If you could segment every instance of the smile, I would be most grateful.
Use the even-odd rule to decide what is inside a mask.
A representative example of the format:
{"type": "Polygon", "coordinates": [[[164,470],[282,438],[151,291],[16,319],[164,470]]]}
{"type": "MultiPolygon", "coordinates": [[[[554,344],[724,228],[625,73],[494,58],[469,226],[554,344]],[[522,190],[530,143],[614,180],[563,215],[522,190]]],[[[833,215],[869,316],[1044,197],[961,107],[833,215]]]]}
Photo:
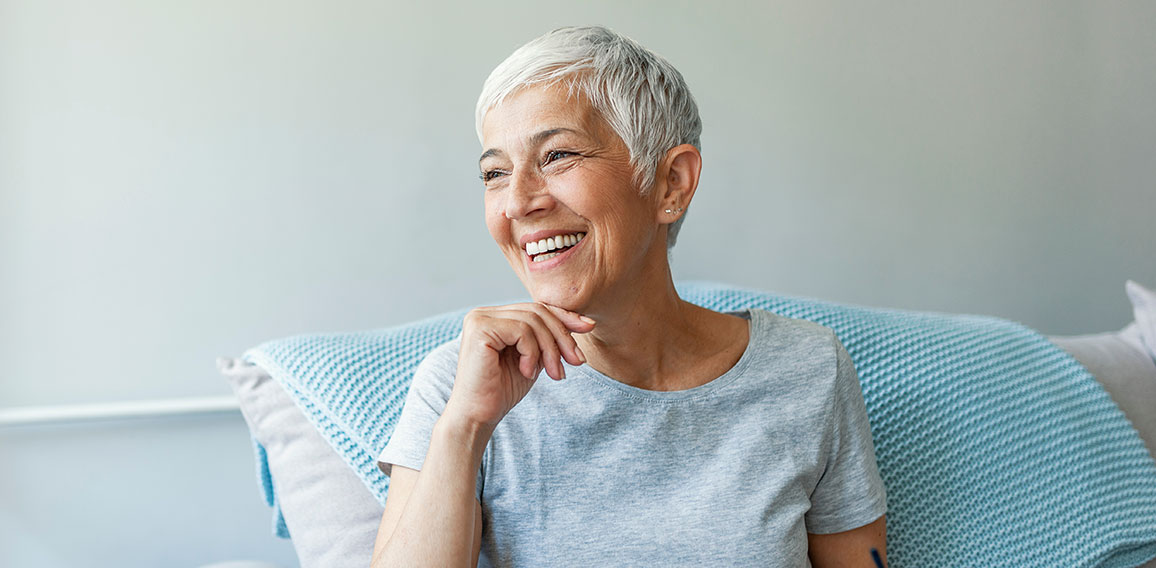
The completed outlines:
{"type": "Polygon", "coordinates": [[[567,249],[576,245],[585,237],[585,233],[575,233],[573,234],[556,236],[526,243],[525,248],[526,253],[532,257],[532,261],[536,263],[546,261],[559,255],[567,249]]]}

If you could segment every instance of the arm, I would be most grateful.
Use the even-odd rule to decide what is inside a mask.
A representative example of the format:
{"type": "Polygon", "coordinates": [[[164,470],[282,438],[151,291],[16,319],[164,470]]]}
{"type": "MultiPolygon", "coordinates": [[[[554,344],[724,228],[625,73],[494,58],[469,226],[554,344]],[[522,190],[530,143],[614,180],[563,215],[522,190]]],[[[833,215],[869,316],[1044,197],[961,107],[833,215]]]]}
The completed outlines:
{"type": "Polygon", "coordinates": [[[434,429],[424,466],[421,472],[399,466],[392,467],[390,487],[375,546],[372,566],[476,566],[480,547],[481,525],[481,507],[475,495],[476,475],[489,434],[462,426],[457,426],[446,420],[439,420],[434,429]]]}
{"type": "Polygon", "coordinates": [[[486,445],[500,420],[527,394],[541,369],[556,380],[564,377],[562,358],[576,366],[585,362],[571,334],[587,332],[593,328],[592,321],[570,312],[538,303],[472,310],[463,323],[462,342],[452,392],[432,431],[421,472],[394,465],[391,469],[391,484],[374,551],[372,566],[476,566],[480,549],[481,507],[476,496],[476,479],[486,445]]]}
{"type": "Polygon", "coordinates": [[[808,549],[812,564],[817,567],[876,567],[870,551],[876,548],[882,560],[886,562],[886,539],[885,492],[877,467],[867,413],[859,381],[850,357],[841,343],[836,343],[837,376],[829,422],[830,445],[828,459],[818,485],[812,495],[812,508],[807,514],[807,528],[817,532],[808,534],[808,549]],[[843,529],[862,523],[866,524],[850,530],[843,529]]]}
{"type": "Polygon", "coordinates": [[[854,567],[877,568],[870,551],[876,548],[886,567],[886,517],[881,517],[870,524],[848,531],[830,534],[808,534],[808,552],[812,565],[816,568],[850,568],[854,567]]]}

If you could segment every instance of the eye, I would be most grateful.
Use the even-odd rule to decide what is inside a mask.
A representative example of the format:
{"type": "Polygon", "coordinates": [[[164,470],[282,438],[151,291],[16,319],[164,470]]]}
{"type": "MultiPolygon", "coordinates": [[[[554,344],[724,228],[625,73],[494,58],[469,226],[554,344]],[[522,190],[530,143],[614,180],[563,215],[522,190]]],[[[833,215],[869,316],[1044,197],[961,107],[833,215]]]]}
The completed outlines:
{"type": "Polygon", "coordinates": [[[571,156],[576,155],[572,152],[561,150],[550,150],[546,155],[543,161],[543,165],[548,164],[560,159],[571,156]]]}
{"type": "Polygon", "coordinates": [[[506,171],[498,169],[493,169],[489,170],[485,170],[479,174],[479,178],[484,182],[488,182],[492,181],[498,177],[503,176],[509,174],[506,171]]]}

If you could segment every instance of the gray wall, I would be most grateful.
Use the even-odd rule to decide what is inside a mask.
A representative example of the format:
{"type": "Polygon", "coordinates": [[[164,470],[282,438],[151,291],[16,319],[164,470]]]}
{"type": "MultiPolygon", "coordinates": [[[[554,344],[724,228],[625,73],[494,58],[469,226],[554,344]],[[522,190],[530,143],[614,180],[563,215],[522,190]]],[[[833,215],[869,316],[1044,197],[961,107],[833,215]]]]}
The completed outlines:
{"type": "MultiPolygon", "coordinates": [[[[301,332],[387,326],[463,306],[518,297],[523,293],[483,229],[472,109],[487,72],[520,43],[562,24],[603,23],[634,37],[680,67],[697,96],[705,122],[703,182],[673,257],[676,278],[717,281],[859,304],[1000,315],[1057,335],[1119,329],[1132,318],[1122,290],[1126,278],[1156,287],[1156,189],[1156,4],[1146,2],[752,3],[599,2],[586,5],[500,1],[474,3],[0,0],[0,407],[228,393],[212,361],[272,337],[301,332]]],[[[234,417],[0,431],[0,560],[1,566],[175,566],[244,557],[292,562],[288,546],[273,539],[257,496],[243,423],[234,417]]]]}

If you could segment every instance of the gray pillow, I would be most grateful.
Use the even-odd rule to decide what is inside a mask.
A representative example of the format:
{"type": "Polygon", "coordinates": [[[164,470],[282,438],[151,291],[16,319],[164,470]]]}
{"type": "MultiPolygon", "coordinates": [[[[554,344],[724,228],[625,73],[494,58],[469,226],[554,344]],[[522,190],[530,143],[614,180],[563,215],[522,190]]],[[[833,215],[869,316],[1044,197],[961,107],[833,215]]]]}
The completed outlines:
{"type": "Polygon", "coordinates": [[[1102,384],[1139,433],[1151,454],[1156,458],[1156,294],[1129,280],[1126,291],[1133,304],[1134,322],[1117,332],[1065,337],[1049,337],[1051,341],[1074,357],[1102,384]]]}
{"type": "Polygon", "coordinates": [[[1126,292],[1132,302],[1136,328],[1139,341],[1152,359],[1156,362],[1156,292],[1145,288],[1134,281],[1127,281],[1126,286],[1126,292]]]}
{"type": "Polygon", "coordinates": [[[363,568],[369,564],[383,508],[354,472],[322,437],[279,384],[261,368],[237,359],[220,358],[217,366],[228,379],[239,400],[242,412],[252,434],[265,448],[279,504],[302,568],[363,568]]]}

